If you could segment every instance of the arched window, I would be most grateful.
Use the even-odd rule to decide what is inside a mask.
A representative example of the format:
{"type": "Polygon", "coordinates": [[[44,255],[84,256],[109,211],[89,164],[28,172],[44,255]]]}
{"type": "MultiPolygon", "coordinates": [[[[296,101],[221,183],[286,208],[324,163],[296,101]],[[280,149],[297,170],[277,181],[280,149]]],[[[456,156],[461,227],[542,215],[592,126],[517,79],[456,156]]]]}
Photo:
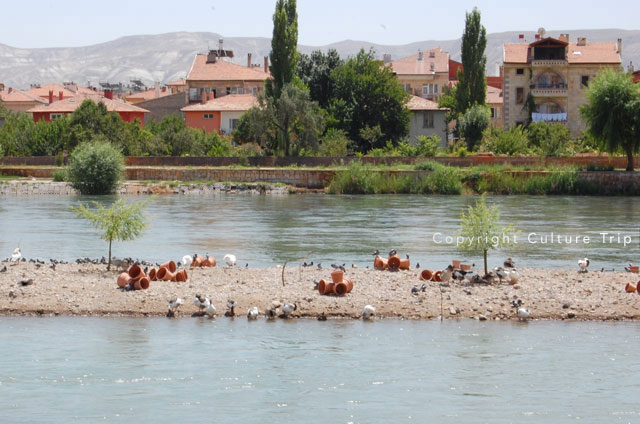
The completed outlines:
{"type": "Polygon", "coordinates": [[[549,114],[555,114],[564,113],[564,112],[561,106],[555,102],[549,101],[546,102],[538,104],[536,110],[538,113],[549,114]]]}

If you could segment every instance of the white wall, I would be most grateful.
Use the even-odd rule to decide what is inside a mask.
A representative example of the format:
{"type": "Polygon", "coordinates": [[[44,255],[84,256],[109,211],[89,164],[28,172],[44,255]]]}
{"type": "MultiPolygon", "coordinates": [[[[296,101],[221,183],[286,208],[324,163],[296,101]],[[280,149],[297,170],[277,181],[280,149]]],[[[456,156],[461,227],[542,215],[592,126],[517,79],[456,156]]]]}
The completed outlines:
{"type": "Polygon", "coordinates": [[[224,135],[231,135],[230,122],[231,119],[239,119],[245,112],[221,112],[221,133],[224,135]]]}

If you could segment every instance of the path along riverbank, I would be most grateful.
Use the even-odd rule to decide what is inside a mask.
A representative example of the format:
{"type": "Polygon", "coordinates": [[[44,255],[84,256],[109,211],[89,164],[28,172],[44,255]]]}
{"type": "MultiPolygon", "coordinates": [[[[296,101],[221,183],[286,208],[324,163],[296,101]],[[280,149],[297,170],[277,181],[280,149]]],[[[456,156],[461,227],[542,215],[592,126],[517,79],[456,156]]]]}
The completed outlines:
{"type": "Polygon", "coordinates": [[[67,315],[90,316],[165,316],[169,299],[181,296],[185,301],[177,315],[188,318],[197,311],[191,300],[197,293],[211,298],[220,319],[224,319],[227,301],[231,299],[237,302],[236,312],[242,319],[250,307],[258,306],[263,320],[265,310],[275,302],[297,304],[293,318],[316,318],[323,314],[330,319],[359,319],[364,305],[371,304],[376,308],[376,318],[405,319],[436,319],[442,315],[446,319],[517,320],[511,301],[520,299],[531,312],[531,319],[554,320],[640,320],[640,294],[624,292],[627,282],[635,284],[639,278],[638,274],[611,272],[539,269],[522,268],[518,270],[520,277],[517,284],[477,285],[454,283],[444,287],[434,282],[426,282],[425,290],[413,295],[411,290],[414,286],[421,287],[418,270],[394,272],[347,268],[346,275],[354,281],[354,291],[343,297],[321,295],[314,288],[314,281],[330,278],[330,268],[304,267],[292,263],[285,267],[284,278],[280,267],[262,269],[242,268],[200,268],[189,270],[189,282],[152,282],[148,290],[124,291],[117,287],[116,280],[119,270],[106,271],[106,265],[59,264],[54,271],[46,264],[36,267],[35,263],[24,262],[17,264],[1,263],[0,268],[7,265],[7,270],[0,273],[0,315],[67,315]],[[30,279],[33,283],[26,285],[20,283],[30,279]]]}

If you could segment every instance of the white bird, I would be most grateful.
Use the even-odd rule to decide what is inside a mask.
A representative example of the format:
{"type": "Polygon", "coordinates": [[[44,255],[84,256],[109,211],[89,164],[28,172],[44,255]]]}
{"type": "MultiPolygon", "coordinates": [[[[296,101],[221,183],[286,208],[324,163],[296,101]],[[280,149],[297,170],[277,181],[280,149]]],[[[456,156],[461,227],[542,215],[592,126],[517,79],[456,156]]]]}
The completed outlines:
{"type": "Polygon", "coordinates": [[[519,275],[518,273],[515,269],[509,272],[508,273],[508,277],[510,284],[516,284],[519,280],[519,275]]]}
{"type": "Polygon", "coordinates": [[[442,282],[447,282],[451,279],[454,269],[452,265],[448,265],[448,267],[440,274],[440,278],[442,282]]]}
{"type": "Polygon", "coordinates": [[[189,268],[191,265],[193,261],[193,257],[190,255],[184,255],[181,261],[183,268],[189,268]]]}
{"type": "Polygon", "coordinates": [[[517,310],[517,315],[519,320],[524,321],[526,321],[530,316],[530,311],[527,309],[523,307],[519,307],[517,310]]]}
{"type": "Polygon", "coordinates": [[[204,314],[204,311],[211,303],[209,299],[198,294],[194,297],[194,298],[193,302],[195,306],[197,306],[199,310],[199,313],[204,314]]]}
{"type": "Polygon", "coordinates": [[[236,265],[236,256],[232,254],[226,254],[223,259],[225,263],[228,267],[232,267],[236,265]]]}
{"type": "Polygon", "coordinates": [[[179,306],[183,304],[183,299],[179,298],[172,300],[169,301],[168,306],[168,311],[167,316],[169,317],[173,317],[179,306]]]}
{"type": "Polygon", "coordinates": [[[211,303],[209,299],[206,299],[205,304],[204,315],[208,316],[213,319],[214,319],[216,314],[216,310],[215,306],[211,303]]]}
{"type": "Polygon", "coordinates": [[[501,283],[503,279],[507,279],[509,276],[509,272],[508,272],[501,267],[497,267],[492,271],[494,271],[500,282],[501,283]]]}
{"type": "Polygon", "coordinates": [[[587,272],[587,269],[590,263],[589,259],[587,258],[583,258],[578,261],[578,265],[580,269],[580,272],[587,272]]]}
{"type": "Polygon", "coordinates": [[[290,315],[297,309],[297,305],[295,303],[293,304],[285,304],[282,306],[282,310],[283,314],[282,314],[284,318],[289,318],[290,315]]]}
{"type": "Polygon", "coordinates": [[[375,315],[375,309],[374,307],[370,305],[366,305],[363,309],[362,316],[363,320],[368,320],[372,319],[375,315]]]}
{"type": "Polygon", "coordinates": [[[259,315],[259,311],[258,307],[254,306],[248,310],[247,316],[248,320],[255,320],[257,319],[259,315]]]}
{"type": "Polygon", "coordinates": [[[19,262],[21,258],[22,257],[20,248],[19,247],[14,250],[12,255],[11,262],[19,262]]]}

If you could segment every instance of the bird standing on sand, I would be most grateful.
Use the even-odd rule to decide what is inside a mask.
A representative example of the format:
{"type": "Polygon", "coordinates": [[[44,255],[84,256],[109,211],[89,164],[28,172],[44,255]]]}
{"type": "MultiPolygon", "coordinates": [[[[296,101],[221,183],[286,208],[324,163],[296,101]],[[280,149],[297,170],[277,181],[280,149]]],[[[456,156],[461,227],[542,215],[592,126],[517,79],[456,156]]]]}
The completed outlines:
{"type": "Polygon", "coordinates": [[[508,258],[508,259],[504,261],[504,267],[507,268],[515,268],[515,262],[511,259],[513,258],[508,258]]]}
{"type": "Polygon", "coordinates": [[[259,311],[258,307],[254,306],[248,310],[247,315],[248,320],[255,320],[257,319],[259,315],[259,311]]]}
{"type": "Polygon", "coordinates": [[[294,304],[284,304],[282,307],[282,318],[289,318],[294,311],[297,310],[297,306],[294,302],[294,304]]]}
{"type": "Polygon", "coordinates": [[[189,268],[193,262],[193,257],[190,255],[184,255],[181,261],[183,268],[189,268]]]}
{"type": "Polygon", "coordinates": [[[204,315],[205,315],[213,319],[215,319],[216,310],[215,306],[211,303],[209,299],[205,299],[205,304],[204,315]]]}
{"type": "Polygon", "coordinates": [[[277,316],[277,307],[274,306],[274,307],[267,308],[265,311],[265,316],[266,316],[268,320],[272,320],[276,318],[277,316]]]}
{"type": "Polygon", "coordinates": [[[590,263],[589,259],[587,258],[583,258],[578,261],[578,265],[580,269],[580,272],[587,272],[587,269],[590,263]]]}
{"type": "Polygon", "coordinates": [[[232,267],[236,265],[236,256],[232,254],[228,254],[224,256],[223,259],[225,263],[228,267],[232,267]]]}
{"type": "Polygon", "coordinates": [[[519,320],[522,321],[527,321],[530,316],[531,315],[529,310],[523,307],[519,307],[517,310],[517,315],[519,320]]]}
{"type": "Polygon", "coordinates": [[[448,282],[451,278],[453,274],[454,269],[452,265],[448,265],[448,267],[440,274],[440,278],[442,282],[448,282]]]}
{"type": "Polygon", "coordinates": [[[19,262],[21,258],[22,257],[20,248],[19,247],[14,250],[10,261],[13,262],[19,262]]]}
{"type": "Polygon", "coordinates": [[[509,275],[510,274],[501,267],[497,267],[492,271],[494,271],[499,280],[499,281],[501,284],[503,279],[507,279],[509,275]]]}
{"type": "Polygon", "coordinates": [[[235,315],[235,307],[237,306],[237,302],[236,302],[233,300],[228,300],[227,305],[228,310],[225,312],[225,316],[233,318],[235,315]]]}
{"type": "Polygon", "coordinates": [[[375,308],[371,305],[366,305],[363,309],[362,316],[363,320],[368,320],[372,319],[375,315],[375,308]]]}
{"type": "Polygon", "coordinates": [[[203,315],[206,308],[211,304],[209,299],[198,294],[196,294],[193,302],[196,307],[198,307],[199,311],[198,314],[203,315]]]}
{"type": "Polygon", "coordinates": [[[179,307],[179,306],[183,304],[183,299],[179,298],[171,300],[170,300],[168,304],[168,311],[166,316],[169,317],[174,317],[176,312],[179,307]]]}

